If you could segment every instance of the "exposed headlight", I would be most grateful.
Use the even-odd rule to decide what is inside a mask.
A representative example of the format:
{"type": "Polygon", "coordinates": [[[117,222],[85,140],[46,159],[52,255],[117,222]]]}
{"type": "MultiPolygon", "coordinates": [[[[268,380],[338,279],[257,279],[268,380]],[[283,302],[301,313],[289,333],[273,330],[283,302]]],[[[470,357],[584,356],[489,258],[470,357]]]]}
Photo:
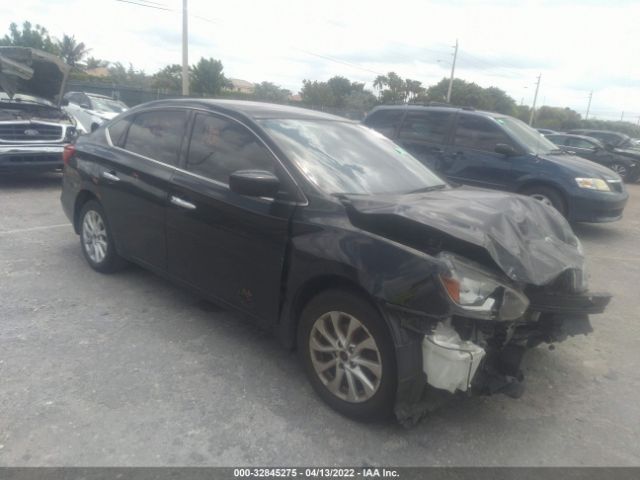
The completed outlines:
{"type": "Polygon", "coordinates": [[[576,183],[580,188],[597,190],[600,191],[610,191],[609,185],[605,180],[598,178],[575,178],[576,183]]]}
{"type": "Polygon", "coordinates": [[[460,315],[476,318],[492,320],[513,320],[521,317],[529,306],[529,300],[520,290],[507,279],[499,276],[486,268],[470,260],[448,252],[443,252],[437,256],[447,267],[440,275],[441,281],[449,297],[460,315]]]}
{"type": "Polygon", "coordinates": [[[67,127],[65,135],[64,141],[70,143],[74,142],[77,139],[78,135],[78,130],[74,127],[67,127]]]}

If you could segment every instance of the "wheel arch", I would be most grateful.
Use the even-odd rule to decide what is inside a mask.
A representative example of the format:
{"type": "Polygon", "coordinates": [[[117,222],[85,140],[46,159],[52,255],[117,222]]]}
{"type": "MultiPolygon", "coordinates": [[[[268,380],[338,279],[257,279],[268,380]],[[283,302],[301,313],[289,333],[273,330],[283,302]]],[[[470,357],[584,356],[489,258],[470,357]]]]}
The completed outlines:
{"type": "Polygon", "coordinates": [[[530,189],[534,187],[542,187],[547,188],[552,190],[558,194],[562,200],[564,204],[566,215],[568,217],[570,216],[571,208],[571,204],[567,195],[565,191],[561,186],[554,182],[549,180],[532,179],[523,182],[517,189],[516,192],[523,195],[525,191],[530,189]]]}
{"type": "Polygon", "coordinates": [[[93,200],[99,202],[97,195],[93,192],[89,190],[81,190],[76,197],[74,205],[73,216],[73,223],[74,231],[78,234],[80,233],[79,216],[81,211],[83,207],[88,201],[93,200]]]}
{"type": "Polygon", "coordinates": [[[343,275],[334,273],[329,273],[312,277],[308,279],[296,289],[292,296],[292,299],[279,325],[279,336],[284,345],[288,348],[295,349],[299,322],[302,312],[307,304],[315,297],[324,291],[336,289],[349,291],[365,300],[384,317],[372,295],[354,280],[343,275]]]}

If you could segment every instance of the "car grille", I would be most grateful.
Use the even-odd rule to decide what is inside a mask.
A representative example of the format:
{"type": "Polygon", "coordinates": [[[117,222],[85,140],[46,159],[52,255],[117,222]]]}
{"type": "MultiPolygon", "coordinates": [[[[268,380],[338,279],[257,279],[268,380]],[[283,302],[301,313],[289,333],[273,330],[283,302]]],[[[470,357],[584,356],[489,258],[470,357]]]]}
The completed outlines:
{"type": "Polygon", "coordinates": [[[17,124],[0,124],[0,141],[20,141],[18,142],[52,141],[61,140],[63,135],[63,127],[59,125],[52,125],[40,123],[21,123],[17,124]]]}

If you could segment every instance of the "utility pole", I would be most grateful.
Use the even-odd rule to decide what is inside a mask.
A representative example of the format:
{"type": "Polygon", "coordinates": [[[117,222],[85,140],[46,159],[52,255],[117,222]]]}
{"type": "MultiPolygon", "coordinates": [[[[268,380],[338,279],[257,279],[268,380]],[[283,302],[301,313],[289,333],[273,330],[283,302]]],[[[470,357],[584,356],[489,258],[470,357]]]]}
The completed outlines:
{"type": "Polygon", "coordinates": [[[539,74],[536,84],[536,88],[534,96],[533,103],[530,115],[529,121],[529,125],[532,126],[533,124],[534,117],[537,99],[540,84],[541,80],[541,74],[539,74]]]}
{"type": "Polygon", "coordinates": [[[593,91],[591,91],[588,98],[588,103],[585,118],[585,120],[587,120],[589,116],[589,113],[592,99],[593,91]]]}
{"type": "Polygon", "coordinates": [[[624,111],[622,111],[620,121],[623,121],[624,115],[624,111]]]}
{"type": "Polygon", "coordinates": [[[453,59],[450,79],[448,89],[446,101],[448,103],[450,103],[451,98],[452,88],[454,77],[456,63],[458,50],[458,39],[456,39],[456,43],[454,49],[453,59]]]}
{"type": "Polygon", "coordinates": [[[183,0],[183,13],[182,44],[182,96],[189,96],[189,77],[188,54],[188,23],[187,4],[187,0],[183,0]]]}

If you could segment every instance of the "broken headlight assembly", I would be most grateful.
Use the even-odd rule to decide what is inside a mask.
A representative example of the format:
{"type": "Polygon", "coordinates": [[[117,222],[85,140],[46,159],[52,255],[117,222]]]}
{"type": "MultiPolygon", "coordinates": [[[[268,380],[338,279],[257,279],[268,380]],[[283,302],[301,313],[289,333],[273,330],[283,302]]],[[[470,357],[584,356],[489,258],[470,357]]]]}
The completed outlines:
{"type": "Polygon", "coordinates": [[[460,256],[447,252],[442,252],[437,256],[446,266],[440,274],[440,279],[458,315],[474,318],[490,320],[514,320],[521,317],[529,306],[529,300],[519,288],[507,279],[498,275],[485,267],[477,263],[460,256]]]}

